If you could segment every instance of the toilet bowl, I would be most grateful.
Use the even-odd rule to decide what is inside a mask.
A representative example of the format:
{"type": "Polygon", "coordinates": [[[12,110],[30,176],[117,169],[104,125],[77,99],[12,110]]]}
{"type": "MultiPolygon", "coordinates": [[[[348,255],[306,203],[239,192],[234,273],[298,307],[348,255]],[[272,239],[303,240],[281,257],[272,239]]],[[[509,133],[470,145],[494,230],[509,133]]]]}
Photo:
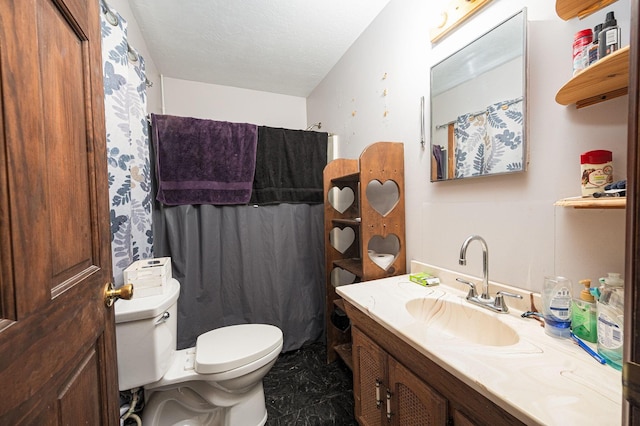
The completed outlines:
{"type": "Polygon", "coordinates": [[[145,407],[141,416],[144,426],[184,425],[239,426],[265,425],[267,416],[262,379],[272,367],[282,349],[283,339],[281,330],[275,326],[263,324],[245,324],[223,327],[199,335],[195,347],[176,351],[177,317],[177,301],[180,289],[177,280],[171,279],[162,294],[125,301],[118,301],[115,306],[119,386],[121,391],[143,386],[145,390],[145,407]]]}

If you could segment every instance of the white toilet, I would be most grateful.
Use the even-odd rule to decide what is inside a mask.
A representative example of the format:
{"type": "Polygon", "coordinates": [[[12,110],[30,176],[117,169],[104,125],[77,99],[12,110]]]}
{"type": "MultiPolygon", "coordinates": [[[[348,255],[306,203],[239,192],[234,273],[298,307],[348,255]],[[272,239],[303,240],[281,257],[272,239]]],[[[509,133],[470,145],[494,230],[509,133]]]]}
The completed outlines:
{"type": "Polygon", "coordinates": [[[207,332],[198,337],[195,347],[177,351],[177,302],[181,286],[176,279],[169,279],[162,294],[118,301],[115,307],[119,387],[121,391],[144,386],[146,400],[142,421],[145,426],[184,425],[229,426],[256,426],[266,424],[267,416],[262,379],[272,367],[282,349],[283,337],[281,330],[275,326],[262,324],[247,324],[224,327],[207,332]]]}

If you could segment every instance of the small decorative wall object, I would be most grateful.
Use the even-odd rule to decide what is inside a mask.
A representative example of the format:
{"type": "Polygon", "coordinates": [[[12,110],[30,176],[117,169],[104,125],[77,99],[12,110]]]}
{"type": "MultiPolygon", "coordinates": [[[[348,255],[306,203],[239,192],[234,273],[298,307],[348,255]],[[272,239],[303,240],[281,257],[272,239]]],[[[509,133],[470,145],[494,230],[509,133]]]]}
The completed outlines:
{"type": "Polygon", "coordinates": [[[441,19],[437,26],[430,29],[430,39],[433,44],[448,33],[457,27],[476,12],[483,6],[490,2],[492,0],[452,0],[448,5],[441,13],[441,19]]]}

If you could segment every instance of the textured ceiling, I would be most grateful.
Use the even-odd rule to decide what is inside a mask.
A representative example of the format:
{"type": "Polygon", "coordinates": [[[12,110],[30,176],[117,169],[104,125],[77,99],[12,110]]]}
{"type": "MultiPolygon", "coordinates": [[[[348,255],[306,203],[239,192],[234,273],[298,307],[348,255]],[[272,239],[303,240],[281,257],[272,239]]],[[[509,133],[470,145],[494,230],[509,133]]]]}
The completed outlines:
{"type": "Polygon", "coordinates": [[[363,31],[390,0],[181,0],[128,0],[158,71],[168,77],[297,96],[306,97],[320,82],[363,31]]]}

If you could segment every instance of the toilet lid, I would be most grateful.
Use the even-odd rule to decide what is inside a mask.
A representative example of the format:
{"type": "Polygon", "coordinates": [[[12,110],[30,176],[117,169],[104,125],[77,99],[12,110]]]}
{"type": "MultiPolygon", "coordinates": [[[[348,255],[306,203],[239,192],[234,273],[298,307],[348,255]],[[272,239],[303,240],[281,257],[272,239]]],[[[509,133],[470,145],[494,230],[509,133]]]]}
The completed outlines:
{"type": "Polygon", "coordinates": [[[224,372],[248,364],[265,356],[279,347],[283,339],[282,331],[275,326],[263,324],[243,324],[223,327],[204,333],[197,338],[195,368],[199,374],[210,374],[224,372]]]}

